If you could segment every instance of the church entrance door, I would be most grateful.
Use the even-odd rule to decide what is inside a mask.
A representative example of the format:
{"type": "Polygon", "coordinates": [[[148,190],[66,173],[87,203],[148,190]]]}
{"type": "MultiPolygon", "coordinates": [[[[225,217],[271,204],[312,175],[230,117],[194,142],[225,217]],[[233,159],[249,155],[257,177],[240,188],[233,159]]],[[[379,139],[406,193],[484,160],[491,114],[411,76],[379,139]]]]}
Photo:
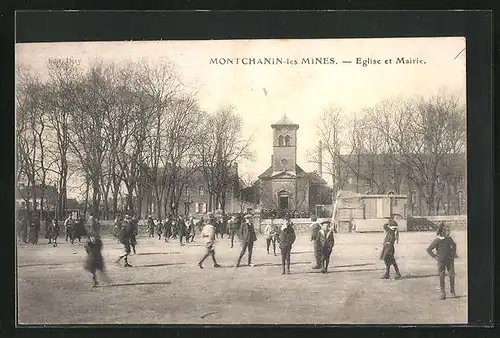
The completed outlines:
{"type": "Polygon", "coordinates": [[[282,210],[287,210],[289,207],[289,200],[288,196],[279,196],[279,209],[282,210]]]}

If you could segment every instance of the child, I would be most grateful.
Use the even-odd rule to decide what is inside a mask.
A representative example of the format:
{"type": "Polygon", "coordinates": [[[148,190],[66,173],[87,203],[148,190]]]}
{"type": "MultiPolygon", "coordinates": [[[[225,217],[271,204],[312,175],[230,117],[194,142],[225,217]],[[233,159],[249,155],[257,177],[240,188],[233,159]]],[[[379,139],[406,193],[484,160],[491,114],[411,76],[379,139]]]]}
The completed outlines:
{"type": "Polygon", "coordinates": [[[92,274],[93,286],[91,287],[97,287],[98,285],[96,273],[98,269],[106,282],[110,282],[105,271],[104,260],[101,252],[103,245],[101,239],[97,233],[92,233],[89,237],[88,241],[85,246],[85,249],[88,255],[85,262],[84,269],[92,274]]]}
{"type": "Polygon", "coordinates": [[[395,279],[398,280],[402,278],[397,264],[394,257],[395,252],[394,243],[399,241],[399,234],[397,230],[398,225],[396,221],[391,217],[388,221],[388,223],[384,224],[384,229],[386,232],[386,236],[384,240],[383,247],[380,257],[381,260],[384,260],[386,266],[386,270],[385,274],[381,276],[381,279],[390,279],[390,268],[392,264],[396,273],[395,279]]]}
{"type": "Polygon", "coordinates": [[[52,221],[51,228],[51,232],[53,243],[53,247],[57,247],[58,246],[57,241],[59,233],[59,226],[57,220],[54,218],[52,221]]]}
{"type": "Polygon", "coordinates": [[[282,274],[285,274],[285,264],[286,266],[286,273],[290,275],[290,257],[292,246],[296,238],[294,230],[292,226],[292,223],[289,218],[288,218],[281,230],[280,237],[280,247],[282,258],[282,274]]]}
{"type": "Polygon", "coordinates": [[[120,241],[124,246],[125,251],[122,255],[121,254],[116,262],[119,265],[122,258],[125,262],[125,267],[132,267],[128,260],[128,255],[130,254],[131,250],[131,241],[133,234],[133,224],[132,224],[130,216],[126,215],[123,223],[120,235],[120,241]]]}
{"type": "Polygon", "coordinates": [[[320,249],[321,261],[321,272],[326,273],[328,269],[330,258],[334,244],[333,226],[330,226],[330,221],[325,221],[321,223],[321,229],[318,233],[318,240],[320,249]]]}
{"type": "Polygon", "coordinates": [[[278,233],[279,232],[274,223],[274,219],[271,219],[271,223],[266,226],[265,233],[266,242],[267,250],[267,254],[271,254],[269,250],[272,242],[273,252],[275,257],[276,255],[276,244],[278,233]]]}
{"type": "Polygon", "coordinates": [[[448,270],[450,282],[450,292],[453,297],[455,297],[455,282],[454,259],[458,257],[456,253],[456,244],[449,233],[451,233],[450,228],[441,223],[437,232],[437,238],[433,240],[429,247],[426,249],[429,255],[437,260],[441,294],[440,299],[446,299],[445,284],[445,270],[448,270]],[[432,251],[436,249],[436,254],[432,251]]]}
{"type": "Polygon", "coordinates": [[[164,228],[163,224],[161,220],[157,220],[156,227],[156,233],[158,237],[158,240],[161,240],[161,237],[163,233],[164,228]]]}

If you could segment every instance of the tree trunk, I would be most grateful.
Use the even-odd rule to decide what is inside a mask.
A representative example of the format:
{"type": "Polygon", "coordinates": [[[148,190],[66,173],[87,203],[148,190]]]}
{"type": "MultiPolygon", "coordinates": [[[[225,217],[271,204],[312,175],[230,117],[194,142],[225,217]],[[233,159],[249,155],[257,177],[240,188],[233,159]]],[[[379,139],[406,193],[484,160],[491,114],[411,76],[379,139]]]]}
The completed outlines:
{"type": "Polygon", "coordinates": [[[161,220],[162,219],[162,212],[161,214],[162,208],[162,202],[161,198],[157,198],[156,201],[156,207],[157,219],[161,220]]]}
{"type": "Polygon", "coordinates": [[[112,217],[113,219],[116,218],[118,211],[118,196],[119,192],[118,189],[116,189],[113,191],[112,202],[112,217]]]}
{"type": "Polygon", "coordinates": [[[100,194],[99,183],[98,179],[94,180],[93,179],[92,187],[93,191],[92,206],[92,213],[94,217],[99,217],[100,205],[100,199],[101,201],[100,194]]]}
{"type": "Polygon", "coordinates": [[[84,212],[83,210],[84,216],[87,212],[89,197],[90,182],[87,179],[86,184],[86,188],[85,199],[84,212]]]}

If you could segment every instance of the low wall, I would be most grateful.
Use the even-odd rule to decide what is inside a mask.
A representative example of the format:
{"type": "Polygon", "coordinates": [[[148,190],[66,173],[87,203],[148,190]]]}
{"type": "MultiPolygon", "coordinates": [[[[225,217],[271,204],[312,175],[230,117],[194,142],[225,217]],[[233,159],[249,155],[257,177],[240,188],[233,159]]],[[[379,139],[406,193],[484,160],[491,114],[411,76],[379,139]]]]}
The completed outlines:
{"type": "MultiPolygon", "coordinates": [[[[296,219],[291,219],[294,225],[293,227],[295,231],[299,231],[300,232],[305,231],[309,231],[310,230],[310,226],[312,222],[310,218],[294,218],[296,219]]],[[[263,219],[260,223],[260,231],[263,232],[266,226],[271,223],[271,219],[263,219]]],[[[279,225],[281,226],[284,222],[284,221],[280,219],[276,219],[275,218],[274,223],[279,225]]],[[[319,223],[320,222],[326,220],[330,220],[330,218],[318,218],[319,223]]]]}
{"type": "MultiPolygon", "coordinates": [[[[388,221],[385,219],[355,219],[356,232],[383,232],[384,224],[388,221]]],[[[398,231],[403,232],[407,231],[407,220],[400,219],[402,220],[397,220],[398,226],[398,231]]]]}
{"type": "Polygon", "coordinates": [[[454,215],[450,216],[416,216],[408,218],[408,231],[436,231],[438,227],[441,222],[448,226],[453,230],[463,230],[467,228],[467,215],[454,215]]]}

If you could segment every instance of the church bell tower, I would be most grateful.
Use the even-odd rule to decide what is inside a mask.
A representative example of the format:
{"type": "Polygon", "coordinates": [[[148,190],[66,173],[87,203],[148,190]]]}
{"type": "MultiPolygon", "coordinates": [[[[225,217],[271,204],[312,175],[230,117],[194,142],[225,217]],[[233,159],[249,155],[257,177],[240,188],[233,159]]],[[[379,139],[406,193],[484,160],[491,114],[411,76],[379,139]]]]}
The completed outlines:
{"type": "Polygon", "coordinates": [[[272,161],[273,173],[286,172],[290,174],[296,175],[297,153],[297,132],[299,125],[294,123],[288,119],[285,114],[281,119],[271,126],[273,130],[273,152],[272,161]]]}

